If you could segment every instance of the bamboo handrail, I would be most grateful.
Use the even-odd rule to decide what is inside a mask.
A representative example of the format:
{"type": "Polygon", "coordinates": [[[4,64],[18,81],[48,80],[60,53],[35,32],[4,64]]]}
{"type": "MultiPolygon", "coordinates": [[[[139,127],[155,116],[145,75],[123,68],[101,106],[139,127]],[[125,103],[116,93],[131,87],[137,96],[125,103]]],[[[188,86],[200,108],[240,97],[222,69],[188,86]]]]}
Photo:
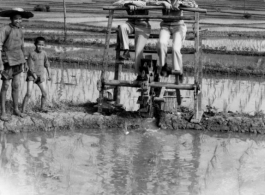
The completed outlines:
{"type": "MultiPolygon", "coordinates": [[[[198,8],[194,8],[180,7],[180,10],[193,12],[206,13],[207,13],[207,10],[205,9],[198,8]]],[[[146,6],[144,7],[136,7],[137,10],[161,10],[166,8],[162,6],[146,6]]],[[[129,8],[127,7],[121,7],[111,6],[110,6],[103,7],[103,10],[129,10],[129,8]]]]}
{"type": "MultiPolygon", "coordinates": [[[[113,18],[120,19],[124,18],[133,19],[164,19],[185,20],[195,20],[195,17],[191,16],[160,16],[162,15],[157,16],[141,15],[113,15],[113,18]]],[[[107,18],[110,16],[106,16],[107,18]]]]}

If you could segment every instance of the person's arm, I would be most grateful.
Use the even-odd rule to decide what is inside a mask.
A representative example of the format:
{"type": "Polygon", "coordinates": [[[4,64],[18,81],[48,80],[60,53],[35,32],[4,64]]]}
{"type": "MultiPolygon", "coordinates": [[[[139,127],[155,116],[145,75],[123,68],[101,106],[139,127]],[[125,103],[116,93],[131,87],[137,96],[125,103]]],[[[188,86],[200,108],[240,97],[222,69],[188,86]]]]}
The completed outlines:
{"type": "Polygon", "coordinates": [[[2,58],[2,52],[4,43],[7,38],[6,27],[1,27],[0,30],[0,73],[2,72],[4,68],[2,58]]]}
{"type": "MultiPolygon", "coordinates": [[[[21,49],[23,53],[24,57],[24,59],[26,59],[26,55],[24,45],[24,34],[21,29],[22,37],[22,42],[21,49]]],[[[25,62],[24,65],[24,70],[26,73],[29,69],[27,62],[25,62]]]]}
{"type": "Polygon", "coordinates": [[[124,6],[124,0],[120,0],[118,1],[113,3],[113,4],[111,5],[120,7],[124,6]]]}
{"type": "Polygon", "coordinates": [[[140,1],[142,0],[138,1],[132,0],[133,1],[125,0],[122,0],[118,1],[112,4],[115,6],[124,7],[131,6],[142,7],[146,6],[146,1],[140,1]]]}
{"type": "Polygon", "coordinates": [[[32,58],[32,54],[30,53],[29,53],[27,61],[28,67],[29,68],[28,71],[31,76],[33,76],[34,79],[37,79],[37,74],[35,72],[34,66],[34,62],[32,58]]]}
{"type": "Polygon", "coordinates": [[[45,52],[44,63],[44,67],[45,67],[47,71],[48,79],[46,80],[51,80],[50,72],[51,74],[50,68],[50,64],[46,53],[45,52]]]}
{"type": "Polygon", "coordinates": [[[179,5],[185,7],[194,8],[198,8],[198,4],[194,1],[196,0],[180,0],[179,5]]]}
{"type": "Polygon", "coordinates": [[[163,6],[167,9],[171,9],[172,8],[171,1],[169,0],[146,0],[147,7],[148,5],[153,6],[163,6]]]}
{"type": "Polygon", "coordinates": [[[146,2],[144,1],[125,1],[124,6],[130,6],[130,5],[138,7],[145,7],[146,6],[146,2]]]}

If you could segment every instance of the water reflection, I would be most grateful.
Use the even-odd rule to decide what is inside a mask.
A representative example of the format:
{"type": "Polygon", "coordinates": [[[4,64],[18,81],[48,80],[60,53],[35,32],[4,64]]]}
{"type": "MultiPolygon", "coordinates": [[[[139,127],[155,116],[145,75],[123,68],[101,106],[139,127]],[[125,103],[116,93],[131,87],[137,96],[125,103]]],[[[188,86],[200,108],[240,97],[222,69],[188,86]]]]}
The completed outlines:
{"type": "Polygon", "coordinates": [[[78,132],[73,131],[67,132],[43,132],[14,135],[7,135],[1,134],[0,179],[0,195],[33,194],[73,194],[77,195],[88,194],[207,194],[262,194],[264,190],[265,166],[264,167],[265,151],[264,136],[256,136],[228,134],[215,134],[187,131],[173,132],[157,131],[139,133],[133,132],[126,136],[122,133],[106,131],[79,130],[78,132]]]}

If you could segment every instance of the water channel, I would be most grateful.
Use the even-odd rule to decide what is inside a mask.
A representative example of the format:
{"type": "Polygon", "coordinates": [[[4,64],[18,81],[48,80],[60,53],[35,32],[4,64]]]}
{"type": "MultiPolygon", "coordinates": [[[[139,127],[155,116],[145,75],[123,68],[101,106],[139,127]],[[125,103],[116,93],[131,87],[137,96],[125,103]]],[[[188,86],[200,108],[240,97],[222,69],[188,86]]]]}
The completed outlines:
{"type": "Polygon", "coordinates": [[[40,194],[51,195],[55,194],[62,195],[75,195],[118,194],[156,195],[167,194],[196,195],[200,194],[205,195],[245,195],[264,194],[265,166],[265,143],[263,135],[228,134],[213,133],[198,131],[154,131],[156,130],[133,132],[126,136],[122,131],[99,130],[95,131],[86,129],[80,130],[24,133],[14,135],[0,135],[0,195],[34,195],[40,194]]]}

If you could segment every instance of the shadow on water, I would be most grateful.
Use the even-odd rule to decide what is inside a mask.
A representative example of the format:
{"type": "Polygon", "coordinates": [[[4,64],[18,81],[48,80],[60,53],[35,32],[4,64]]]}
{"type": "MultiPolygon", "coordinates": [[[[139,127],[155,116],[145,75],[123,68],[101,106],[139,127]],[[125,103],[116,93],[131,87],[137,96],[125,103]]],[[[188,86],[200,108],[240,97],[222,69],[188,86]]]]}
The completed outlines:
{"type": "Polygon", "coordinates": [[[25,133],[16,135],[9,135],[1,134],[0,155],[0,195],[63,194],[73,194],[77,195],[88,194],[195,194],[232,194],[261,194],[265,191],[264,186],[265,168],[264,164],[265,154],[265,144],[263,135],[223,134],[219,134],[189,131],[155,131],[131,132],[128,136],[121,132],[107,130],[97,131],[83,129],[78,131],[25,133]]]}

